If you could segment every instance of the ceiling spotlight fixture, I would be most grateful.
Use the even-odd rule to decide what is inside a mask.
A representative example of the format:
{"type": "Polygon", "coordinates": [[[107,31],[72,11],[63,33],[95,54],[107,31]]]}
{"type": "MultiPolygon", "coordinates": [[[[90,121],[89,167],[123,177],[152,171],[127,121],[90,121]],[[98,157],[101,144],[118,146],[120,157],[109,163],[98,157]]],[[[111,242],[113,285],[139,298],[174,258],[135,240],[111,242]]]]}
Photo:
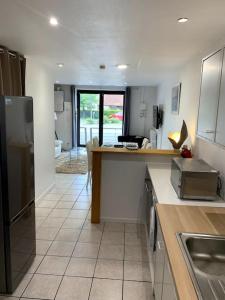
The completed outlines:
{"type": "Polygon", "coordinates": [[[49,20],[50,25],[55,26],[59,25],[58,24],[58,20],[54,17],[51,17],[49,20]]]}
{"type": "Polygon", "coordinates": [[[123,69],[127,69],[128,65],[126,64],[121,64],[117,65],[117,68],[122,70],[123,69]]]}
{"type": "Polygon", "coordinates": [[[188,20],[188,18],[184,17],[182,17],[177,20],[179,24],[180,23],[186,23],[188,20]]]}
{"type": "Polygon", "coordinates": [[[56,65],[60,68],[63,68],[64,66],[64,64],[63,63],[59,63],[56,65]]]}

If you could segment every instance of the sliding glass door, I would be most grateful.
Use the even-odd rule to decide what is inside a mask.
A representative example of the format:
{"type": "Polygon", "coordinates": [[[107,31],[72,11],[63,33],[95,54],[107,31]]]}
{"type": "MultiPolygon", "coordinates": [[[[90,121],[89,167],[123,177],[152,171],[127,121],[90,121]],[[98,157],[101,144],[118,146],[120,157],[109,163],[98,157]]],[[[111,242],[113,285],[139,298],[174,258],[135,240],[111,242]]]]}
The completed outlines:
{"type": "Polygon", "coordinates": [[[77,142],[78,146],[85,146],[87,142],[91,140],[95,137],[99,137],[100,144],[114,144],[118,141],[117,136],[123,134],[124,116],[124,100],[125,94],[124,92],[96,91],[89,91],[78,90],[77,95],[77,127],[78,131],[77,138],[77,142]]]}
{"type": "Polygon", "coordinates": [[[103,144],[114,144],[118,143],[118,136],[123,134],[124,109],[124,94],[112,94],[108,93],[103,95],[103,136],[102,140],[103,144]]]}

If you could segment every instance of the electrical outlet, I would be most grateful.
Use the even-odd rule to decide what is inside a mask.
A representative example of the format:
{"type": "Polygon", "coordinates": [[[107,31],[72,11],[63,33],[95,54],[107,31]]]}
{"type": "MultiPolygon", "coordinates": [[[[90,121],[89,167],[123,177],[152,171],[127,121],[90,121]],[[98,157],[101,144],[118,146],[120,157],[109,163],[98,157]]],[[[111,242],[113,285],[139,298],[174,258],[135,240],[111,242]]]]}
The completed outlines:
{"type": "Polygon", "coordinates": [[[219,177],[218,190],[218,194],[221,198],[225,199],[225,176],[224,174],[220,172],[219,177]]]}

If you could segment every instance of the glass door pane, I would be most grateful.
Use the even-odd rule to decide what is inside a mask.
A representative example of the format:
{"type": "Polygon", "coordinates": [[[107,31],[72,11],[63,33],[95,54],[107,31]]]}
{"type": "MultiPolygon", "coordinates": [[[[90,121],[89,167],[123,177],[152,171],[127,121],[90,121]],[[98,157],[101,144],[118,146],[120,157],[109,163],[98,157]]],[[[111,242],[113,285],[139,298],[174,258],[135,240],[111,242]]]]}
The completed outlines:
{"type": "Polygon", "coordinates": [[[85,92],[80,92],[78,98],[78,146],[85,146],[88,141],[92,140],[92,138],[97,136],[99,139],[99,115],[100,99],[100,95],[99,93],[85,92]]]}
{"type": "Polygon", "coordinates": [[[124,94],[112,94],[108,93],[103,95],[103,144],[114,144],[118,143],[118,136],[123,134],[123,122],[124,98],[124,94]]]}

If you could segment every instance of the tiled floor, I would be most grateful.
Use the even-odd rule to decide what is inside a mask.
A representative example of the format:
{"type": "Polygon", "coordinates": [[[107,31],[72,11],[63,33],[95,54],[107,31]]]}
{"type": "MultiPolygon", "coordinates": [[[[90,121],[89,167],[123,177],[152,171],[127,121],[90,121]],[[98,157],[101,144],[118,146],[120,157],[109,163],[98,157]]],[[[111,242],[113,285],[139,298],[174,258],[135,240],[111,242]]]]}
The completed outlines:
{"type": "MultiPolygon", "coordinates": [[[[60,300],[152,300],[150,278],[144,228],[135,224],[108,223],[96,225],[90,224],[90,189],[85,188],[86,176],[82,175],[69,175],[57,174],[55,187],[37,203],[36,214],[37,240],[37,255],[32,266],[15,292],[12,296],[17,300],[18,298],[60,300]]],[[[4,300],[4,296],[0,296],[0,300],[4,300]]]]}

